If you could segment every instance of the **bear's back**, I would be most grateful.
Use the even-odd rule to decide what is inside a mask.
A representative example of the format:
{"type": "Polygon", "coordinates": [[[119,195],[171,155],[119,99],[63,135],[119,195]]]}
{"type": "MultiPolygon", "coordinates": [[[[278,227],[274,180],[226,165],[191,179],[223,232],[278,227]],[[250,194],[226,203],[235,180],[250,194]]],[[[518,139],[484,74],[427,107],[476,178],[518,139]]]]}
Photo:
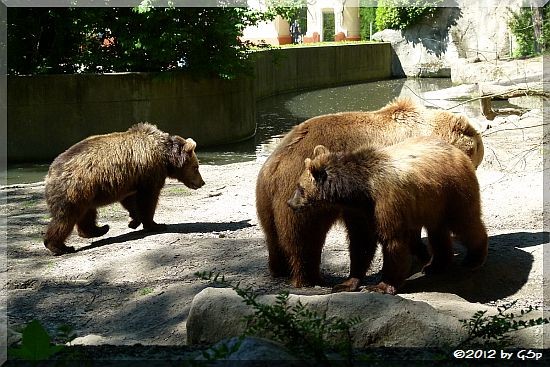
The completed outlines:
{"type": "Polygon", "coordinates": [[[146,177],[166,177],[167,164],[166,157],[166,146],[169,135],[147,124],[134,125],[129,131],[91,136],[75,144],[57,157],[50,166],[46,179],[46,192],[50,191],[53,186],[62,186],[68,191],[79,191],[92,193],[99,187],[107,191],[115,191],[124,185],[130,186],[146,177]]]}
{"type": "Polygon", "coordinates": [[[380,173],[372,178],[375,200],[381,201],[408,215],[414,213],[420,217],[428,218],[434,215],[439,215],[444,211],[453,211],[457,205],[461,205],[472,200],[479,202],[479,186],[473,164],[467,155],[459,149],[440,139],[432,137],[414,137],[392,146],[380,149],[379,153],[383,154],[384,159],[380,160],[380,164],[384,166],[380,173]],[[410,210],[404,208],[415,208],[410,210]]]}

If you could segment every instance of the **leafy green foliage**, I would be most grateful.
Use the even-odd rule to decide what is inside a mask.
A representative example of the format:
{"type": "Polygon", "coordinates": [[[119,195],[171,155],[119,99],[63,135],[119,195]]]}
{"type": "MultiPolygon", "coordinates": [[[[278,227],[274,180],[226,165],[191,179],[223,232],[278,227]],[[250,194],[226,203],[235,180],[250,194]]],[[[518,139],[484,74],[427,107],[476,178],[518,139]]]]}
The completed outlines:
{"type": "Polygon", "coordinates": [[[268,7],[268,11],[275,15],[280,15],[282,18],[290,23],[297,18],[304,27],[306,22],[302,23],[301,17],[307,7],[307,0],[266,0],[266,4],[268,7]]]}
{"type": "Polygon", "coordinates": [[[510,11],[510,18],[508,22],[508,26],[516,41],[517,47],[514,51],[514,56],[518,57],[531,56],[547,49],[550,47],[550,23],[546,21],[550,15],[550,3],[545,5],[542,9],[538,10],[542,12],[542,26],[539,32],[536,31],[534,22],[535,16],[534,9],[526,7],[521,8],[519,11],[515,12],[510,11]],[[537,33],[539,33],[539,37],[537,37],[537,33]]]}
{"type": "Polygon", "coordinates": [[[251,65],[248,61],[249,45],[240,40],[244,28],[264,20],[272,19],[273,15],[261,13],[247,8],[229,7],[204,8],[188,7],[153,7],[154,2],[144,0],[137,8],[92,8],[86,7],[64,8],[46,8],[40,7],[8,8],[8,72],[14,74],[149,71],[180,70],[186,71],[198,77],[211,77],[232,78],[251,71],[251,65]]]}
{"type": "Polygon", "coordinates": [[[377,8],[373,7],[363,7],[359,9],[360,23],[360,34],[362,40],[370,40],[370,26],[372,22],[372,34],[376,33],[378,30],[376,23],[376,14],[377,8]]]}
{"type": "Polygon", "coordinates": [[[359,317],[347,320],[336,317],[328,318],[309,309],[299,301],[293,306],[289,305],[289,293],[283,293],[277,294],[275,303],[271,305],[260,303],[251,288],[241,288],[239,284],[233,285],[218,274],[203,272],[194,274],[202,279],[230,287],[242,298],[244,303],[253,308],[254,314],[246,317],[247,327],[244,335],[261,335],[282,344],[292,352],[299,356],[319,362],[324,362],[328,361],[327,353],[333,351],[337,352],[351,364],[352,356],[352,346],[350,329],[361,321],[359,317]]]}
{"type": "Polygon", "coordinates": [[[467,344],[480,339],[484,340],[486,343],[495,342],[499,345],[506,345],[510,340],[509,332],[523,329],[539,325],[550,323],[550,318],[542,318],[523,320],[517,320],[517,317],[522,317],[534,310],[532,306],[526,309],[519,310],[521,314],[507,313],[517,302],[517,300],[496,308],[498,312],[496,315],[486,316],[487,311],[478,311],[469,319],[464,319],[460,320],[468,332],[468,338],[461,344],[467,344]]]}
{"type": "Polygon", "coordinates": [[[388,29],[394,29],[403,30],[417,23],[423,19],[433,16],[437,10],[437,5],[443,3],[443,0],[379,0],[376,12],[376,25],[379,30],[388,29]]]}
{"type": "Polygon", "coordinates": [[[229,347],[226,343],[222,343],[216,347],[211,348],[207,350],[202,351],[202,356],[208,361],[215,361],[223,359],[227,359],[230,355],[238,351],[241,347],[244,336],[238,339],[236,343],[229,347]]]}
{"type": "Polygon", "coordinates": [[[323,19],[323,41],[326,42],[334,41],[335,39],[335,15],[334,12],[322,13],[323,19]]]}
{"type": "MultiPolygon", "coordinates": [[[[66,347],[63,345],[52,345],[50,337],[39,321],[34,320],[26,325],[22,332],[22,339],[20,347],[7,349],[9,356],[18,359],[35,361],[46,360],[58,353],[66,347]]],[[[66,328],[63,332],[68,330],[66,328]]]]}

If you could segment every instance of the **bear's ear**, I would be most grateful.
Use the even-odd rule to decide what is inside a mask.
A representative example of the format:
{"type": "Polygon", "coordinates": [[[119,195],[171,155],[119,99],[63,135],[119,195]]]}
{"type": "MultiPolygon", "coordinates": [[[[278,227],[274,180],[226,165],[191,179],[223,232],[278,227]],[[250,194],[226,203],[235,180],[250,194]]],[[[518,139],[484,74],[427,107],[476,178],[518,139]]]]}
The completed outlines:
{"type": "Polygon", "coordinates": [[[313,153],[313,157],[315,157],[322,154],[327,154],[331,152],[324,146],[322,145],[317,145],[314,149],[313,153]]]}
{"type": "Polygon", "coordinates": [[[187,138],[186,140],[185,138],[185,143],[184,148],[186,152],[191,153],[194,151],[197,145],[195,141],[191,138],[187,138]]]}
{"type": "Polygon", "coordinates": [[[171,146],[170,150],[168,154],[168,159],[171,165],[177,168],[182,168],[187,160],[189,154],[187,148],[188,141],[178,136],[171,136],[170,139],[171,146]]]}

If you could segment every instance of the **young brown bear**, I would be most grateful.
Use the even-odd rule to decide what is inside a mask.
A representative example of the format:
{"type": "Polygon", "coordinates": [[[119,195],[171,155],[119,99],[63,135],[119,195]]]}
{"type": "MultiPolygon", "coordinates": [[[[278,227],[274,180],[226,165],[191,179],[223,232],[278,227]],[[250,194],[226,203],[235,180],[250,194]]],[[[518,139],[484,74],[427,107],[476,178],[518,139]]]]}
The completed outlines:
{"type": "Polygon", "coordinates": [[[130,217],[129,227],[135,229],[142,223],[145,230],[154,230],[160,228],[153,218],[159,195],[167,177],[175,178],[190,188],[197,189],[204,185],[199,169],[199,163],[195,153],[196,143],[191,139],[185,139],[176,135],[172,136],[159,130],[156,126],[144,123],[133,126],[127,131],[89,137],[77,143],[58,156],[52,163],[46,176],[45,193],[46,201],[52,217],[47,229],[44,239],[45,246],[56,255],[75,252],[74,247],[68,247],[64,243],[76,223],[79,236],[87,238],[102,236],[110,229],[108,225],[98,227],[96,223],[97,208],[118,201],[128,210],[130,217]]]}
{"type": "Polygon", "coordinates": [[[362,278],[366,273],[368,260],[373,257],[375,246],[365,246],[364,242],[374,242],[373,234],[366,226],[361,215],[349,210],[338,210],[321,206],[295,213],[286,204],[295,189],[295,185],[303,170],[304,159],[310,156],[315,146],[322,145],[333,151],[351,151],[367,144],[381,147],[394,144],[412,136],[435,135],[465,152],[477,168],[483,157],[483,146],[480,135],[465,117],[441,110],[431,110],[415,105],[410,99],[398,99],[375,112],[347,112],[314,117],[294,127],[284,138],[262,167],[257,179],[256,198],[258,218],[265,234],[269,255],[269,268],[273,276],[291,276],[293,285],[299,287],[321,283],[320,271],[321,253],[327,233],[336,220],[342,219],[348,233],[350,257],[350,278],[362,278]]]}
{"type": "MultiPolygon", "coordinates": [[[[481,216],[479,185],[470,159],[460,150],[442,140],[426,137],[414,137],[392,146],[379,149],[366,147],[350,152],[331,153],[323,146],[315,147],[313,160],[306,158],[304,171],[293,196],[287,203],[292,209],[299,210],[309,206],[326,206],[360,211],[365,219],[363,225],[369,227],[382,247],[384,256],[381,282],[371,289],[386,293],[395,294],[408,275],[411,264],[411,256],[419,242],[419,234],[422,227],[426,228],[432,256],[431,262],[424,268],[427,274],[444,270],[452,260],[453,256],[450,231],[454,233],[468,250],[463,264],[474,269],[483,264],[487,255],[487,235],[481,216]]],[[[361,278],[347,280],[357,288],[361,278]]],[[[368,246],[376,246],[376,242],[367,242],[368,246]]],[[[372,261],[369,257],[367,267],[372,261]]],[[[374,249],[366,249],[370,253],[374,249]]]]}

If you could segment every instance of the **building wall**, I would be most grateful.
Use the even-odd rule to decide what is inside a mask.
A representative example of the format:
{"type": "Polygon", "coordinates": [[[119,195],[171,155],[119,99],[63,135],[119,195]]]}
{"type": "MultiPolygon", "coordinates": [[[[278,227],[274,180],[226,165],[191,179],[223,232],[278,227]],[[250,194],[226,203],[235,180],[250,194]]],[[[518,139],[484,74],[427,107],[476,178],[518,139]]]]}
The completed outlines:
{"type": "Polygon", "coordinates": [[[360,29],[359,6],[358,0],[319,0],[308,4],[307,23],[307,32],[305,38],[306,42],[315,42],[319,40],[327,42],[333,41],[354,40],[360,40],[360,29]],[[323,12],[333,12],[335,17],[335,39],[323,39],[323,12]]]}
{"type": "Polygon", "coordinates": [[[49,161],[73,144],[88,136],[116,131],[123,131],[133,124],[142,121],[148,121],[156,124],[165,131],[185,137],[193,137],[201,147],[234,142],[253,137],[256,127],[256,100],[280,93],[391,78],[391,48],[389,43],[343,45],[324,47],[305,47],[257,52],[255,56],[255,78],[245,78],[229,81],[215,79],[196,81],[182,73],[123,73],[96,75],[86,74],[30,76],[8,76],[8,162],[42,162],[49,161]]]}

